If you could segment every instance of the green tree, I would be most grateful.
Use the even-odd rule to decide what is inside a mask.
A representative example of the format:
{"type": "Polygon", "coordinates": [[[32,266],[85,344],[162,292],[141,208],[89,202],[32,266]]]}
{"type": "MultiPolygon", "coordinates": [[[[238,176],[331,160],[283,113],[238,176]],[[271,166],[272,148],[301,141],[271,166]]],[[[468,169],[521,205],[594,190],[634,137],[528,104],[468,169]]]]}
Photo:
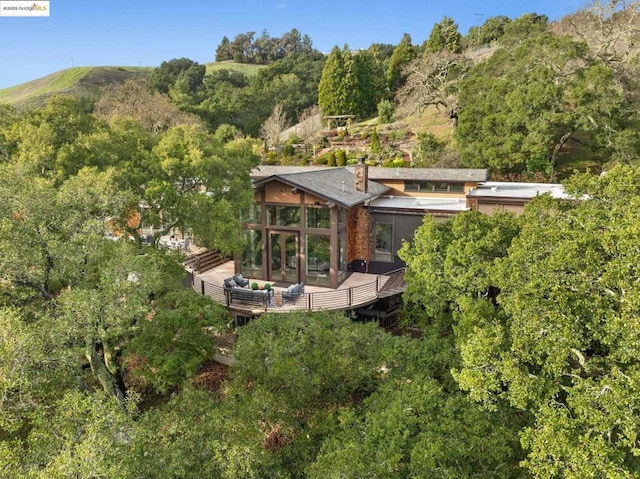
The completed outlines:
{"type": "Polygon", "coordinates": [[[376,111],[377,103],[383,97],[384,89],[380,83],[383,73],[381,66],[369,52],[363,51],[352,54],[346,44],[341,51],[337,46],[333,48],[326,60],[318,87],[318,103],[324,115],[336,115],[353,114],[363,117],[369,116],[376,111]]]}
{"type": "Polygon", "coordinates": [[[497,172],[543,172],[550,176],[554,173],[571,140],[575,140],[575,146],[588,153],[600,164],[607,163],[614,152],[621,157],[632,157],[630,145],[636,143],[634,129],[638,118],[628,113],[630,105],[609,68],[599,63],[590,61],[584,44],[576,43],[565,37],[542,35],[535,39],[524,42],[514,49],[497,51],[490,59],[472,69],[460,85],[460,115],[455,137],[460,147],[463,162],[468,166],[487,167],[497,172]],[[532,64],[532,53],[536,58],[532,64]]]}
{"type": "Polygon", "coordinates": [[[413,167],[427,167],[431,166],[439,161],[444,150],[444,144],[440,141],[431,133],[427,132],[428,133],[419,133],[415,147],[412,154],[413,167]]]}
{"type": "Polygon", "coordinates": [[[404,83],[405,79],[404,68],[416,57],[415,49],[412,44],[410,35],[405,32],[400,42],[395,48],[391,57],[389,60],[388,67],[386,72],[387,82],[389,90],[392,94],[398,90],[404,83]]]}
{"type": "Polygon", "coordinates": [[[45,177],[52,177],[56,175],[55,163],[57,154],[61,148],[72,143],[78,138],[85,134],[91,134],[100,128],[100,123],[90,112],[87,106],[80,100],[71,97],[55,96],[48,100],[46,105],[17,118],[8,129],[5,137],[9,148],[9,156],[12,162],[20,164],[25,171],[45,177]]]}
{"type": "Polygon", "coordinates": [[[374,128],[371,135],[370,144],[370,148],[372,152],[376,154],[381,152],[381,147],[379,138],[377,130],[378,129],[374,127],[374,128]]]}
{"type": "Polygon", "coordinates": [[[460,53],[462,50],[462,38],[458,30],[458,26],[452,18],[446,16],[438,23],[434,24],[428,40],[424,43],[423,48],[426,54],[438,53],[445,50],[454,53],[460,53]]]}
{"type": "Polygon", "coordinates": [[[617,167],[600,176],[584,175],[574,178],[568,186],[574,200],[555,200],[542,196],[525,209],[522,230],[510,247],[508,256],[499,261],[495,276],[500,291],[496,303],[475,316],[474,325],[461,343],[463,368],[456,376],[462,387],[489,405],[505,400],[534,416],[535,423],[522,432],[522,442],[529,454],[525,465],[537,477],[584,477],[602,474],[614,477],[635,477],[640,469],[637,453],[636,420],[640,410],[637,393],[638,369],[637,339],[639,332],[635,324],[638,289],[635,279],[637,247],[636,241],[640,174],[636,168],[617,167]]]}
{"type": "Polygon", "coordinates": [[[388,100],[384,99],[379,102],[377,106],[378,118],[381,123],[390,123],[394,121],[394,108],[393,104],[388,100]]]}
{"type": "Polygon", "coordinates": [[[336,158],[336,166],[341,167],[343,167],[347,165],[347,154],[345,150],[341,149],[337,150],[335,154],[336,158]]]}
{"type": "Polygon", "coordinates": [[[171,388],[179,387],[185,380],[193,377],[204,360],[209,358],[214,348],[213,332],[223,333],[229,320],[228,312],[219,305],[215,305],[206,297],[189,290],[183,290],[168,293],[158,299],[146,321],[141,321],[135,337],[127,344],[124,356],[125,365],[132,365],[132,374],[162,393],[166,393],[171,388]],[[209,330],[210,334],[204,333],[205,328],[209,330]]]}
{"type": "MultiPolygon", "coordinates": [[[[15,442],[9,445],[10,455],[0,454],[0,468],[7,477],[61,478],[74,477],[131,477],[136,469],[126,459],[133,428],[131,416],[119,408],[115,400],[101,393],[87,394],[79,392],[69,392],[50,406],[43,406],[36,409],[32,416],[28,433],[21,443],[15,442]]],[[[129,414],[134,405],[130,404],[129,414]]]]}
{"type": "Polygon", "coordinates": [[[523,41],[531,40],[536,37],[548,31],[548,17],[545,15],[540,15],[533,13],[527,13],[504,25],[504,34],[502,42],[508,45],[514,45],[523,41]]]}
{"type": "Polygon", "coordinates": [[[324,115],[330,115],[345,114],[344,109],[344,103],[349,93],[343,90],[343,78],[345,73],[343,53],[336,45],[331,51],[326,60],[318,88],[318,102],[324,115]]]}
{"type": "Polygon", "coordinates": [[[500,41],[504,35],[505,28],[512,20],[505,16],[500,15],[498,16],[490,17],[480,26],[475,26],[470,28],[466,37],[466,45],[476,45],[478,46],[489,45],[500,41]]]}
{"type": "Polygon", "coordinates": [[[207,68],[190,59],[184,58],[174,59],[167,61],[163,61],[160,66],[154,69],[149,80],[150,85],[155,89],[161,93],[168,94],[178,80],[182,78],[186,81],[188,90],[194,92],[201,84],[207,68]]]}
{"type": "Polygon", "coordinates": [[[279,314],[262,317],[241,330],[235,352],[239,363],[233,374],[244,382],[256,382],[284,400],[293,409],[315,407],[346,402],[355,396],[365,395],[374,389],[377,381],[380,357],[375,351],[383,342],[385,333],[372,324],[356,324],[339,313],[310,313],[285,316],[279,314]]]}
{"type": "Polygon", "coordinates": [[[250,169],[258,163],[258,157],[253,152],[253,144],[247,140],[235,140],[223,146],[210,135],[196,127],[183,126],[174,128],[166,132],[152,151],[152,163],[149,167],[149,179],[144,186],[144,199],[147,206],[143,212],[150,224],[163,224],[164,228],[156,233],[156,237],[167,234],[173,227],[185,231],[189,230],[205,245],[229,252],[241,245],[238,211],[252,202],[249,173],[250,169]]]}
{"type": "Polygon", "coordinates": [[[460,299],[469,296],[476,298],[495,298],[497,291],[494,273],[496,260],[506,255],[511,242],[519,230],[519,222],[511,213],[496,213],[492,215],[485,215],[476,211],[471,211],[457,215],[445,223],[438,223],[430,216],[425,217],[422,226],[416,231],[412,244],[405,243],[398,255],[406,262],[408,269],[405,277],[407,284],[406,299],[419,305],[429,318],[435,318],[442,314],[446,314],[457,309],[460,299]]]}
{"type": "Polygon", "coordinates": [[[325,441],[316,461],[309,469],[309,478],[339,477],[384,477],[391,478],[414,477],[514,477],[522,475],[517,465],[521,457],[517,434],[512,426],[518,421],[502,421],[498,425],[490,413],[474,404],[460,394],[445,394],[435,380],[419,375],[410,379],[389,381],[374,394],[366,399],[361,412],[348,407],[340,413],[340,432],[325,441]]]}

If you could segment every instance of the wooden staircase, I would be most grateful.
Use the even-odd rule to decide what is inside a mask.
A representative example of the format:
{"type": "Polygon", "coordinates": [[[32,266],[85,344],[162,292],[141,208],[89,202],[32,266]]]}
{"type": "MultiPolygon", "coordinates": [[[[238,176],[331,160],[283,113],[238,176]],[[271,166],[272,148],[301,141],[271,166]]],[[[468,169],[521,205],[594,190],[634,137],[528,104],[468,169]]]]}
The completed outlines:
{"type": "Polygon", "coordinates": [[[217,267],[231,259],[214,250],[201,253],[190,255],[184,262],[184,266],[191,269],[196,273],[199,274],[217,267]]]}

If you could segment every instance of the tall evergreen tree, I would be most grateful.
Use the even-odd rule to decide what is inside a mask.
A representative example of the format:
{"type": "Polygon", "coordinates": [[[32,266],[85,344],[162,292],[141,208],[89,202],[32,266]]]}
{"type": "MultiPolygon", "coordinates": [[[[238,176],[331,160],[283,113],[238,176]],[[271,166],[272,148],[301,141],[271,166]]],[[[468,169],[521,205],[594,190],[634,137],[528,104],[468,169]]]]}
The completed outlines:
{"type": "Polygon", "coordinates": [[[415,57],[415,48],[412,46],[410,34],[404,33],[402,39],[395,49],[389,61],[388,68],[386,72],[387,83],[390,92],[394,93],[398,88],[404,84],[405,78],[403,71],[404,67],[410,63],[415,57]]]}
{"type": "Polygon", "coordinates": [[[435,24],[431,32],[429,39],[425,42],[424,47],[426,53],[437,53],[446,50],[455,53],[460,53],[462,49],[462,38],[458,30],[458,26],[451,17],[445,16],[439,23],[435,24]]]}
{"type": "Polygon", "coordinates": [[[384,86],[379,79],[384,79],[384,73],[380,64],[371,53],[362,51],[352,54],[346,44],[341,51],[337,46],[333,48],[325,64],[318,88],[318,102],[324,115],[332,115],[353,114],[363,118],[376,112],[378,102],[384,93],[384,86]]]}
{"type": "Polygon", "coordinates": [[[337,46],[334,46],[326,60],[318,88],[318,103],[324,115],[331,115],[344,114],[343,106],[341,98],[348,95],[343,92],[344,62],[342,52],[337,46]]]}

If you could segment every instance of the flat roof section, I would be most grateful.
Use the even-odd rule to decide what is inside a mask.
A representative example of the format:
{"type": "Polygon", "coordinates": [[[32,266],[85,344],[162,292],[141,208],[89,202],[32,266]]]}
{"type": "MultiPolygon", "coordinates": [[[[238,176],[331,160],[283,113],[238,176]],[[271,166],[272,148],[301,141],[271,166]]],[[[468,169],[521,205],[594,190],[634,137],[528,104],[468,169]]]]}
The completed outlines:
{"type": "Polygon", "coordinates": [[[549,193],[552,198],[563,199],[569,198],[564,189],[563,185],[550,183],[526,183],[504,182],[486,182],[478,185],[476,189],[470,190],[467,194],[468,197],[479,198],[510,198],[526,200],[530,200],[537,196],[549,193]]]}
{"type": "Polygon", "coordinates": [[[399,210],[421,212],[426,213],[430,211],[440,211],[461,212],[469,209],[464,198],[437,198],[421,197],[419,198],[407,196],[383,196],[370,201],[370,208],[376,210],[390,210],[388,211],[399,210]]]}

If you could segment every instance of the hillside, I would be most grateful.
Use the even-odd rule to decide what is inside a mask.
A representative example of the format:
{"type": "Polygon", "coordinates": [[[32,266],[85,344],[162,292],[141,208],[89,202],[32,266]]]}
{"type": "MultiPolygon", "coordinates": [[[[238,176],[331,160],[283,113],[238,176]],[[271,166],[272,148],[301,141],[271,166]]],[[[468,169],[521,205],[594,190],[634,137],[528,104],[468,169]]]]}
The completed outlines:
{"type": "Polygon", "coordinates": [[[121,83],[129,79],[148,75],[152,69],[145,67],[116,67],[106,66],[104,67],[78,67],[62,70],[29,82],[5,89],[0,90],[0,102],[8,103],[20,109],[27,109],[43,105],[49,97],[59,94],[95,99],[99,96],[101,88],[114,83],[121,83]]]}
{"type": "MultiPolygon", "coordinates": [[[[0,89],[0,103],[7,103],[19,109],[29,109],[43,105],[49,97],[58,94],[95,99],[99,96],[101,88],[114,83],[121,83],[129,79],[148,76],[152,72],[152,67],[127,67],[101,66],[99,67],[76,67],[62,70],[32,81],[4,89],[0,89]]],[[[217,70],[226,69],[240,72],[249,77],[254,75],[265,66],[227,62],[213,62],[206,64],[207,74],[217,70]]]]}

